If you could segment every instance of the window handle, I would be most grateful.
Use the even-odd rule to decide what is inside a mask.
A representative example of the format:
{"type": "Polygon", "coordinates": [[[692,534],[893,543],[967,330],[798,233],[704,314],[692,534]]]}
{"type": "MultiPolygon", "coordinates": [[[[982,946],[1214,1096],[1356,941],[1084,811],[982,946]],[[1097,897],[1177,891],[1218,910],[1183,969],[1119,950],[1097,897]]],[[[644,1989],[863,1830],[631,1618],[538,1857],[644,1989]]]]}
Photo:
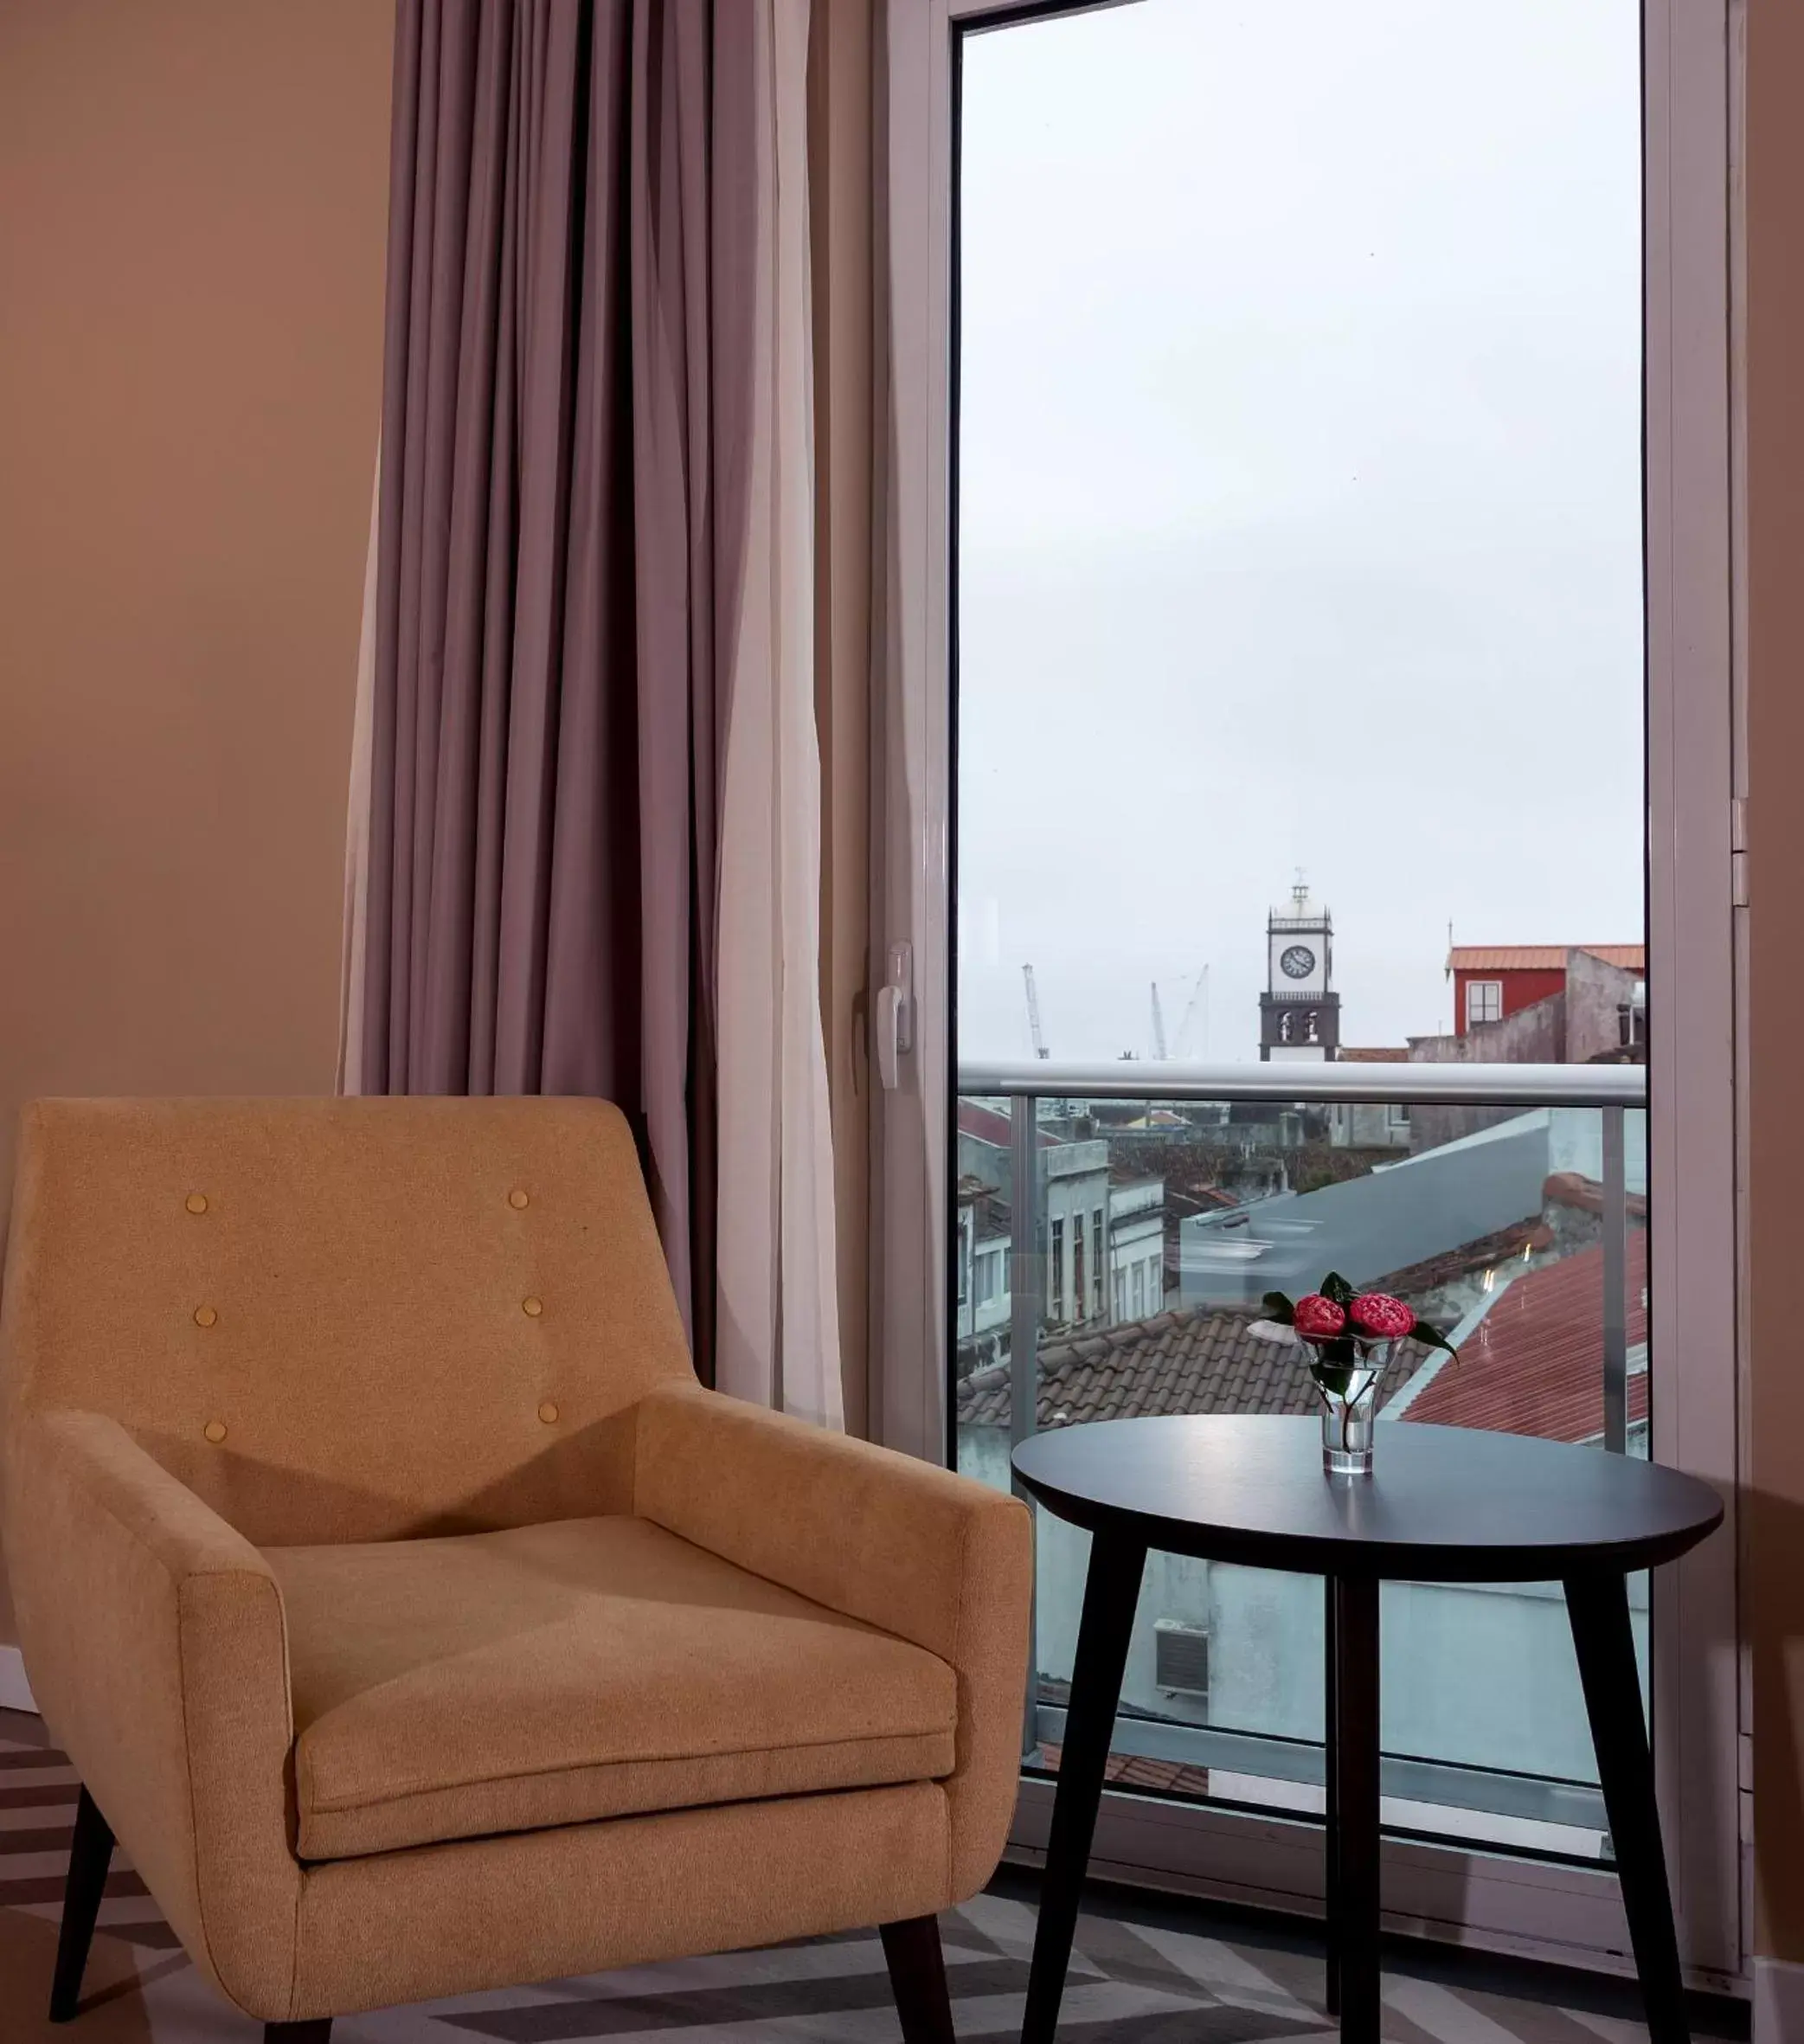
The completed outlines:
{"type": "Polygon", "coordinates": [[[876,1010],[876,1058],[880,1083],[885,1090],[895,1090],[898,1085],[901,1057],[913,1049],[912,946],[905,942],[889,946],[886,981],[879,989],[876,1010]]]}

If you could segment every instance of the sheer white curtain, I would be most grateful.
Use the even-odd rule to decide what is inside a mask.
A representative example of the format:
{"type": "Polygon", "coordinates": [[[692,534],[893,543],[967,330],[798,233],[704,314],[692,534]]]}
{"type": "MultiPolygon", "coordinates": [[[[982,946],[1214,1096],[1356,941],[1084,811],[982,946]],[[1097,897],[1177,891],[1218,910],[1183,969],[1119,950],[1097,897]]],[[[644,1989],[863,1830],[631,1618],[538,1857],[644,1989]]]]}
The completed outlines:
{"type": "Polygon", "coordinates": [[[721,871],[718,1043],[720,1146],[716,1382],[720,1389],[838,1428],[843,1424],[829,1091],[819,1001],[821,828],[820,765],[814,702],[814,550],[812,326],[806,157],[808,0],[765,0],[760,10],[761,74],[768,86],[759,157],[759,292],[752,521],[727,738],[721,871]]]}

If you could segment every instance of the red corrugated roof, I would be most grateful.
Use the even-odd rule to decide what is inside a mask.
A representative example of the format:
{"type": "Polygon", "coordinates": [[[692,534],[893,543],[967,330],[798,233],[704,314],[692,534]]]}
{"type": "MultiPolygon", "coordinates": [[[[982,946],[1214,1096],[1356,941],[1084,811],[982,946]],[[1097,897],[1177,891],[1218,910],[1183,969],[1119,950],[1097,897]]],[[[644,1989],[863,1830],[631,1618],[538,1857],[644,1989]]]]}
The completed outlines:
{"type": "Polygon", "coordinates": [[[1570,953],[1579,949],[1625,970],[1645,971],[1645,947],[1641,945],[1585,945],[1575,946],[1454,947],[1448,955],[1448,971],[1505,971],[1522,970],[1564,971],[1570,953]]]}
{"type": "MultiPolygon", "coordinates": [[[[1603,1430],[1602,1250],[1595,1246],[1532,1270],[1510,1282],[1454,1361],[1448,1359],[1399,1416],[1402,1421],[1465,1426],[1575,1443],[1595,1438],[1603,1430]]],[[[1647,1342],[1646,1231],[1638,1230],[1629,1235],[1627,1341],[1631,1347],[1647,1342]]],[[[1647,1378],[1645,1369],[1628,1379],[1628,1409],[1631,1424],[1647,1417],[1647,1378]]]]}

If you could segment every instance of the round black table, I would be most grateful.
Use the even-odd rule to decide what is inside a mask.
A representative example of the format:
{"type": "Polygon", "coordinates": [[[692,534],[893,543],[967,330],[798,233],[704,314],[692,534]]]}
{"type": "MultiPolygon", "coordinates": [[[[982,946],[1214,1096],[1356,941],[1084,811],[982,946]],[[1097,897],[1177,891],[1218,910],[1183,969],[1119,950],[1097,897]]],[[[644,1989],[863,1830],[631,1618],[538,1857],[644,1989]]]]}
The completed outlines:
{"type": "Polygon", "coordinates": [[[1022,2044],[1052,2044],[1147,1549],[1324,1576],[1327,1584],[1326,1715],[1328,1993],[1347,2044],[1379,2044],[1379,1584],[1386,1579],[1485,1583],[1555,1580],[1563,1582],[1652,2044],[1689,2044],[1681,1976],[1627,1599],[1627,1575],[1677,1559],[1720,1524],[1723,1505],[1709,1486],[1677,1472],[1594,1449],[1510,1435],[1400,1423],[1379,1427],[1374,1475],[1359,1479],[1326,1476],[1316,1418],[1226,1415],[1135,1418],[1077,1425],[1031,1437],[1013,1452],[1018,1481],[1041,1505],[1093,1534],[1029,1989],[1022,2044]]]}

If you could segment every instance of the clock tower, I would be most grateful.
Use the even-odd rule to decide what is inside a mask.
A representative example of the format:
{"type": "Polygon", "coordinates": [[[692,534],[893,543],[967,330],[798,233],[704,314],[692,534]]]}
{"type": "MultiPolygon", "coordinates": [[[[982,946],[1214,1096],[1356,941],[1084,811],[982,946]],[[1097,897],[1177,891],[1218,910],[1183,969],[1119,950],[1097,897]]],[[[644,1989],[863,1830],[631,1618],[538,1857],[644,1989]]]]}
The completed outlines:
{"type": "Polygon", "coordinates": [[[1261,1060],[1332,1061],[1339,1056],[1339,998],[1332,985],[1332,920],[1329,910],[1313,902],[1300,875],[1288,902],[1270,910],[1268,926],[1268,988],[1261,999],[1261,1060]]]}

